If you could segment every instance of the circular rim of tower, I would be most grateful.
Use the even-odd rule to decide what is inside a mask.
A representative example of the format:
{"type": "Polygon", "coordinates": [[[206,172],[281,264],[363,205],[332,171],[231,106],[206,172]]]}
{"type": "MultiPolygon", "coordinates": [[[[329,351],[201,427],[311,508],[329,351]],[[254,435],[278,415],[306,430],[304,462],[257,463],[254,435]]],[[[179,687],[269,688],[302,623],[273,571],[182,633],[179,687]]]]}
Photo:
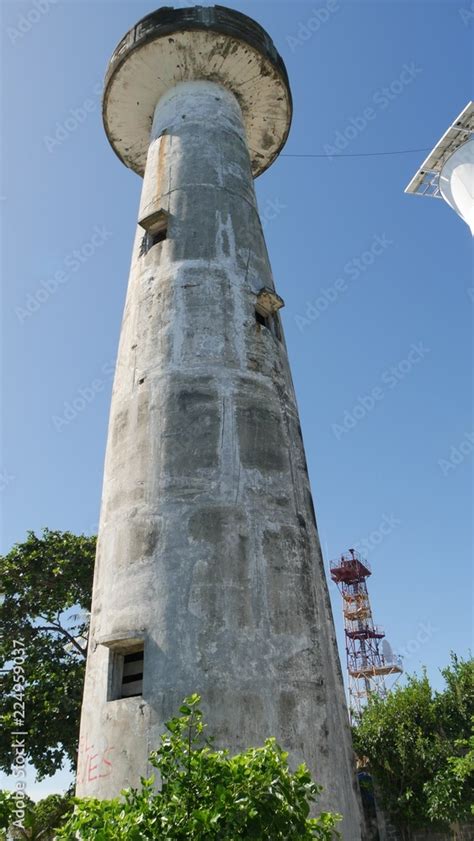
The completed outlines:
{"type": "Polygon", "coordinates": [[[157,103],[164,93],[179,82],[195,80],[214,81],[233,91],[242,109],[254,178],[265,171],[277,157],[287,140],[292,120],[292,97],[285,65],[270,37],[256,21],[240,12],[221,6],[203,7],[195,6],[181,9],[163,7],[141,19],[120,41],[110,60],[105,80],[102,109],[105,131],[113,149],[123,163],[140,175],[144,174],[154,112],[157,103]]]}

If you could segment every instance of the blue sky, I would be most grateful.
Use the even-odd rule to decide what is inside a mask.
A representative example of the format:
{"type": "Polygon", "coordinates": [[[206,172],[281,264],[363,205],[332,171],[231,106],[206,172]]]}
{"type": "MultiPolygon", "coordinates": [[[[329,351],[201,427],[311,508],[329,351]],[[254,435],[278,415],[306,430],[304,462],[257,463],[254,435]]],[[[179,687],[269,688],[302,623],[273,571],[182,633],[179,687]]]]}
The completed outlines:
{"type": "MultiPolygon", "coordinates": [[[[474,300],[471,235],[466,225],[441,201],[405,196],[402,191],[426,154],[333,158],[337,146],[347,154],[431,148],[471,97],[471,44],[474,21],[469,0],[449,2],[269,2],[233,3],[234,7],[255,17],[270,33],[286,61],[294,98],[294,122],[284,153],[255,184],[277,287],[286,303],[283,319],[298,399],[325,561],[358,544],[375,571],[369,582],[375,619],[385,627],[393,649],[404,652],[407,671],[419,670],[424,663],[435,686],[442,686],[438,669],[448,662],[450,649],[465,655],[472,644],[472,473],[474,442],[472,407],[472,327],[474,300]],[[329,157],[301,158],[290,155],[315,154],[329,157]]],[[[93,533],[97,526],[111,385],[140,190],[140,178],[124,168],[108,146],[100,119],[100,87],[110,54],[126,30],[155,7],[150,2],[117,0],[2,1],[3,146],[1,155],[2,263],[3,292],[2,361],[1,552],[24,538],[27,529],[51,528],[93,533]]],[[[338,593],[330,584],[340,644],[342,623],[338,593]]]]}

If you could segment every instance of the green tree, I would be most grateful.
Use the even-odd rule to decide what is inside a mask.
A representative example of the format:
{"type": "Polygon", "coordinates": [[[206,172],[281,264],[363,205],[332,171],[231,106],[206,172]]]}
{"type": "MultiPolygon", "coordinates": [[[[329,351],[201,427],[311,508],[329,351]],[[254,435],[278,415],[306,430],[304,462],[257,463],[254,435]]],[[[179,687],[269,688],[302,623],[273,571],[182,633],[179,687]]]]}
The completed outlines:
{"type": "Polygon", "coordinates": [[[311,781],[308,770],[303,764],[293,773],[289,770],[287,756],[271,738],[262,747],[250,749],[232,758],[227,751],[213,749],[211,741],[203,737],[205,726],[198,705],[200,698],[195,695],[185,700],[179,715],[166,724],[168,732],[162,736],[160,748],[149,757],[161,778],[161,791],[154,790],[153,779],[143,780],[141,789],[124,791],[124,800],[99,801],[91,798],[77,800],[74,814],[60,831],[57,837],[67,839],[76,838],[86,841],[149,841],[154,838],[163,841],[213,841],[242,838],[278,841],[328,841],[338,835],[334,829],[339,817],[329,813],[323,813],[317,818],[309,818],[310,805],[322,789],[311,781]]]}
{"type": "Polygon", "coordinates": [[[0,841],[5,841],[8,828],[10,824],[15,807],[14,797],[11,791],[0,790],[0,841]]]}
{"type": "Polygon", "coordinates": [[[372,696],[354,731],[355,748],[359,755],[367,757],[384,806],[395,823],[411,828],[424,827],[461,821],[469,817],[474,799],[474,743],[472,735],[472,721],[474,714],[474,659],[462,660],[452,655],[451,665],[442,671],[446,686],[442,692],[434,692],[426,675],[408,677],[407,685],[397,688],[384,699],[372,696]]]}
{"type": "Polygon", "coordinates": [[[14,546],[8,554],[0,557],[0,579],[1,583],[0,618],[2,633],[0,640],[0,661],[7,670],[2,677],[2,691],[0,699],[0,769],[9,774],[14,761],[11,732],[19,726],[14,714],[15,689],[19,672],[24,685],[25,714],[28,728],[28,738],[26,742],[27,758],[36,768],[40,779],[54,773],[67,758],[74,765],[77,751],[79,720],[84,674],[96,538],[46,529],[40,537],[29,531],[25,541],[14,546]],[[20,645],[24,647],[24,656],[15,673],[10,667],[13,653],[20,645]]]}
{"type": "Polygon", "coordinates": [[[13,793],[6,791],[0,791],[0,841],[4,841],[9,830],[9,838],[15,841],[53,841],[58,825],[70,815],[74,807],[74,803],[71,791],[64,794],[52,794],[36,803],[29,798],[25,796],[25,814],[21,821],[22,826],[14,824],[15,799],[13,793]]]}

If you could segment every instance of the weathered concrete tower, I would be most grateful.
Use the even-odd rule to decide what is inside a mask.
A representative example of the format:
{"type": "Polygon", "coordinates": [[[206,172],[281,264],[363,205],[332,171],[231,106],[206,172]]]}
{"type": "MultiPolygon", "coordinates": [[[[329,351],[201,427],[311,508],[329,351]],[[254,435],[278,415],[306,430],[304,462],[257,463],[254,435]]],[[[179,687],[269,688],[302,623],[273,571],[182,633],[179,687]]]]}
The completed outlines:
{"type": "Polygon", "coordinates": [[[104,119],[108,137],[118,156],[144,179],[111,407],[79,756],[78,794],[111,797],[149,772],[147,754],[158,745],[164,722],[175,713],[185,695],[199,691],[216,743],[237,752],[274,734],[295,763],[304,760],[325,789],[323,805],[345,814],[344,839],[360,841],[361,827],[346,706],[296,404],[279,313],[283,301],[276,293],[256,204],[253,178],[270,166],[285,142],[291,121],[291,96],[285,67],[268,35],[252,19],[220,6],[212,8],[161,9],[139,22],[121,41],[110,62],[105,84],[104,119]]]}

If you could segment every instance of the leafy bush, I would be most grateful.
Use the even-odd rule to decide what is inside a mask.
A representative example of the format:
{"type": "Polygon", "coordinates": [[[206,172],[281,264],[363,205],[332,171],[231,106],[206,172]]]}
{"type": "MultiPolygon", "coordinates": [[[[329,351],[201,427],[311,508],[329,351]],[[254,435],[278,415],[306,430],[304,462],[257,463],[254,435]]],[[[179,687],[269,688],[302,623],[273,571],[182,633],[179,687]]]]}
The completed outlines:
{"type": "Polygon", "coordinates": [[[453,655],[451,665],[442,671],[446,686],[442,692],[434,692],[426,675],[409,677],[406,686],[397,688],[384,699],[373,696],[354,731],[355,746],[359,755],[367,757],[384,806],[394,821],[412,828],[432,826],[437,823],[446,824],[467,819],[470,815],[474,798],[474,737],[471,732],[474,713],[474,658],[464,661],[453,655]]]}
{"type": "Polygon", "coordinates": [[[152,779],[142,779],[142,789],[124,791],[124,800],[101,801],[89,798],[77,800],[74,813],[57,837],[85,841],[141,841],[147,839],[209,841],[241,838],[280,841],[328,841],[339,834],[333,830],[340,816],[324,812],[317,818],[309,818],[310,806],[322,788],[312,782],[308,771],[303,764],[293,774],[289,769],[286,755],[273,739],[268,739],[263,747],[250,749],[231,758],[228,751],[213,749],[211,741],[203,738],[205,727],[198,705],[200,696],[194,695],[184,701],[179,716],[169,721],[159,749],[151,755],[150,761],[159,772],[162,783],[160,792],[155,790],[152,779]]]}

